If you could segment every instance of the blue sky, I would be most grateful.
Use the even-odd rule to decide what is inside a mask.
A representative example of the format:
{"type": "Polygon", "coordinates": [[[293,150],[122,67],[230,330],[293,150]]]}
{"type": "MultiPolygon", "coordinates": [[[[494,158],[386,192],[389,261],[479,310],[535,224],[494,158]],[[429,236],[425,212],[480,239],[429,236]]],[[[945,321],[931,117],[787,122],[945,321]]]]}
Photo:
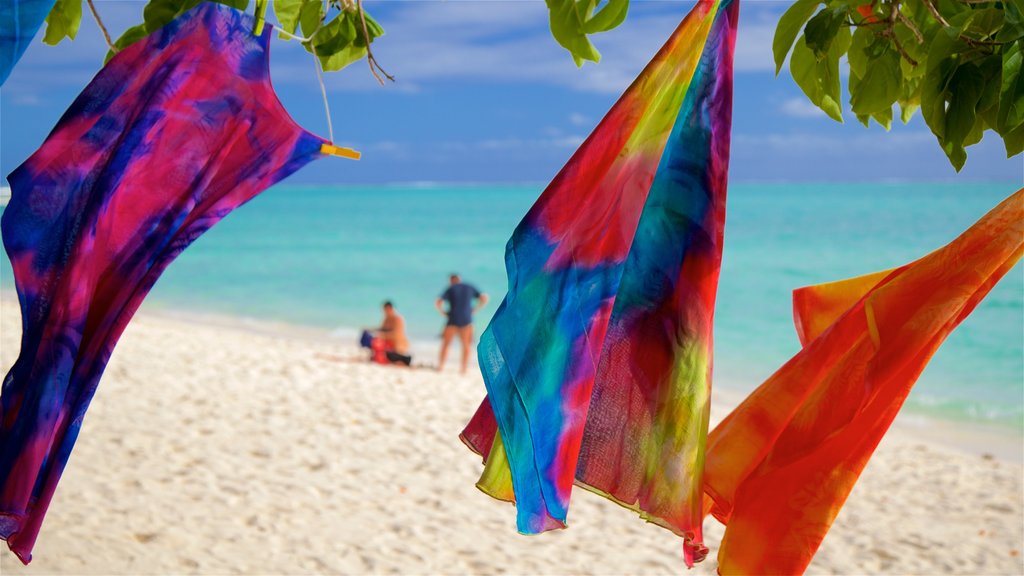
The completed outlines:
{"type": "MultiPolygon", "coordinates": [[[[372,78],[364,61],[326,77],[336,139],[365,153],[362,162],[320,159],[291,178],[290,183],[361,183],[425,181],[472,182],[544,182],[552,177],[675,27],[693,2],[633,0],[628,18],[620,28],[593,38],[604,59],[579,69],[550,36],[543,1],[424,0],[420,1],[367,0],[366,5],[387,32],[373,47],[379,62],[399,80],[381,89],[372,78]]],[[[735,181],[876,181],[997,180],[1024,183],[1024,159],[1006,159],[1001,143],[992,133],[970,150],[968,164],[958,177],[918,114],[909,125],[896,125],[889,134],[876,125],[867,130],[851,117],[841,126],[812,107],[786,72],[775,78],[770,49],[775,23],[790,2],[744,0],[737,44],[731,178],[735,181]]],[[[106,49],[94,22],[86,11],[78,39],[52,48],[36,40],[0,92],[0,170],[6,175],[37,148],[65,108],[101,66],[106,49]]],[[[295,42],[275,41],[272,47],[272,75],[278,94],[295,119],[309,131],[326,136],[326,122],[311,57],[295,42]]],[[[115,34],[141,20],[142,0],[97,0],[98,9],[115,34]]]]}

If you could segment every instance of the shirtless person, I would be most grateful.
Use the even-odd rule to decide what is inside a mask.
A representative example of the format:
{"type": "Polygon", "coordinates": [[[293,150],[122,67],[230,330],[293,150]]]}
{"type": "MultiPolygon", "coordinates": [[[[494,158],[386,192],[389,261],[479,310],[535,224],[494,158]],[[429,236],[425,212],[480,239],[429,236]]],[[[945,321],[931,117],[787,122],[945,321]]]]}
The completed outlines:
{"type": "Polygon", "coordinates": [[[451,274],[450,279],[450,285],[435,302],[436,308],[448,321],[443,333],[438,370],[442,371],[446,359],[448,348],[454,336],[458,333],[462,346],[461,373],[465,374],[467,370],[468,360],[473,338],[473,331],[472,320],[473,314],[483,307],[488,301],[488,296],[469,284],[462,283],[461,278],[456,274],[451,274]],[[448,305],[447,311],[443,305],[446,300],[448,305]],[[476,306],[472,306],[475,298],[476,306]]]}
{"type": "Polygon", "coordinates": [[[383,340],[386,359],[391,363],[402,364],[408,366],[412,363],[409,353],[409,343],[406,335],[404,318],[395,310],[393,304],[387,300],[383,305],[384,319],[380,328],[375,331],[377,337],[383,340]]]}

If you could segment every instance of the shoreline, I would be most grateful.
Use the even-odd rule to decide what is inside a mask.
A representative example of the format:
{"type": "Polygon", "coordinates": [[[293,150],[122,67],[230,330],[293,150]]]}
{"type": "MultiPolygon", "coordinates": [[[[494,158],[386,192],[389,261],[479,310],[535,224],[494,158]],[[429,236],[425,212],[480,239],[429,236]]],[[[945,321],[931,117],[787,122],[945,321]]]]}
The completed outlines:
{"type": "MultiPolygon", "coordinates": [[[[144,303],[134,318],[152,318],[181,325],[183,332],[194,325],[277,339],[293,343],[309,343],[332,348],[328,354],[339,353],[338,359],[357,363],[367,357],[367,351],[359,347],[357,341],[362,329],[342,326],[331,328],[232,315],[165,307],[159,303],[144,303]]],[[[945,418],[904,406],[889,430],[928,445],[984,458],[993,457],[1008,463],[1024,464],[1024,432],[1009,425],[979,420],[957,420],[945,418]]],[[[744,400],[749,387],[725,380],[715,380],[712,389],[712,409],[723,416],[744,400]]],[[[409,338],[414,368],[431,371],[436,368],[440,347],[440,338],[433,339],[409,338]]],[[[459,365],[460,344],[453,342],[446,363],[446,371],[451,371],[459,365]]],[[[0,290],[0,304],[17,306],[17,295],[11,290],[0,290]]],[[[475,349],[469,356],[469,376],[478,376],[475,349]]],[[[481,386],[480,393],[482,399],[485,392],[481,386]]],[[[467,423],[472,414],[466,414],[467,423]]]]}
{"type": "MultiPolygon", "coordinates": [[[[1024,463],[1024,436],[1008,426],[980,421],[964,421],[945,419],[903,407],[891,428],[929,445],[954,449],[971,455],[984,456],[989,455],[1007,462],[1024,463]]],[[[186,324],[192,323],[254,334],[318,343],[337,343],[339,350],[364,352],[355,345],[361,328],[341,327],[332,329],[226,315],[221,315],[167,308],[147,309],[144,304],[138,314],[186,324]]],[[[727,381],[716,381],[712,387],[713,408],[730,410],[740,403],[745,396],[743,387],[727,381]]],[[[414,363],[423,368],[435,367],[440,345],[439,340],[431,341],[420,338],[409,338],[414,357],[414,363]]],[[[453,342],[447,361],[448,368],[457,365],[459,350],[458,344],[453,342]]],[[[478,365],[475,353],[470,353],[470,372],[478,365]]]]}
{"type": "MultiPolygon", "coordinates": [[[[890,430],[931,446],[982,457],[993,457],[1009,463],[1024,464],[1024,434],[1010,426],[992,422],[947,419],[903,406],[890,430]]],[[[328,328],[239,316],[142,305],[137,315],[188,325],[198,325],[287,340],[337,346],[337,350],[351,360],[366,357],[367,352],[357,346],[357,340],[362,328],[344,327],[328,328]]],[[[713,382],[712,394],[713,410],[725,414],[739,404],[746,397],[745,386],[726,380],[713,382]]],[[[440,346],[440,339],[409,338],[415,368],[430,370],[436,367],[440,346]]],[[[451,370],[458,365],[460,346],[454,341],[448,353],[447,370],[451,370]]],[[[474,349],[469,358],[470,376],[476,376],[477,358],[474,349]]],[[[10,293],[4,290],[0,297],[6,302],[10,293]]],[[[472,414],[466,414],[467,423],[472,414]]],[[[481,386],[481,399],[485,393],[481,386]]]]}
{"type": "MultiPolygon", "coordinates": [[[[569,529],[529,539],[516,533],[514,508],[481,495],[474,485],[481,472],[480,460],[457,439],[484,394],[478,371],[460,377],[452,364],[442,373],[335,360],[338,354],[358,355],[357,348],[321,331],[230,318],[201,324],[193,315],[155,313],[143,308],[124,333],[105,372],[46,517],[28,568],[7,551],[0,551],[2,574],[367,574],[371,573],[492,574],[674,574],[683,568],[680,538],[583,489],[573,490],[569,529]]],[[[924,441],[898,421],[876,450],[816,555],[807,574],[1022,574],[1021,543],[1024,539],[1024,466],[992,456],[992,446],[955,427],[957,439],[972,439],[973,453],[940,442],[939,426],[928,426],[924,441]]],[[[19,317],[13,301],[0,301],[0,363],[11,364],[18,351],[19,317]]],[[[703,539],[714,553],[690,573],[698,576],[715,574],[723,526],[708,518],[703,539]]],[[[743,394],[716,387],[711,420],[717,422],[743,394]]]]}

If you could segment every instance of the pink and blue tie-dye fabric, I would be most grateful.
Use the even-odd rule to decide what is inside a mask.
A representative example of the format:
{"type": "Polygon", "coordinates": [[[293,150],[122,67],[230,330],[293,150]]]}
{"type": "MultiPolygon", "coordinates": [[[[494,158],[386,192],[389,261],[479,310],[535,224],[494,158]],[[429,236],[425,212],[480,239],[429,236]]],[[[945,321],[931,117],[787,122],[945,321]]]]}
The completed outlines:
{"type": "Polygon", "coordinates": [[[0,535],[23,562],[28,562],[44,515],[79,432],[83,417],[119,336],[165,267],[188,245],[235,208],[319,156],[325,141],[297,127],[275,96],[268,74],[268,47],[273,31],[268,25],[258,37],[253,34],[253,18],[228,7],[207,3],[195,8],[113,58],[76,99],[39,150],[8,177],[13,193],[2,219],[3,242],[12,263],[23,317],[21,354],[3,381],[0,426],[0,535]]]}
{"type": "Polygon", "coordinates": [[[697,3],[658,53],[553,180],[516,229],[505,250],[510,290],[479,341],[479,358],[488,396],[462,435],[464,442],[487,459],[478,487],[495,498],[516,502],[518,531],[530,534],[565,527],[573,483],[612,499],[682,537],[685,562],[690,566],[706,555],[702,532],[702,475],[710,402],[713,315],[722,253],[731,125],[733,58],[740,0],[703,0],[697,3]]]}

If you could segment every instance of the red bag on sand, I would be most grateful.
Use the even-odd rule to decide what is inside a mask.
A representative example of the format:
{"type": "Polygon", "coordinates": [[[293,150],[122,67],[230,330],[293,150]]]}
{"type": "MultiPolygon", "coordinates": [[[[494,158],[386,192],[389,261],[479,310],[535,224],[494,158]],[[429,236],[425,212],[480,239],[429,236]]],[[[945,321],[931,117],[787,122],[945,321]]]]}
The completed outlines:
{"type": "Polygon", "coordinates": [[[386,341],[381,338],[374,338],[371,343],[371,350],[372,354],[371,358],[372,362],[379,364],[388,364],[389,362],[386,353],[390,347],[386,341]]]}

